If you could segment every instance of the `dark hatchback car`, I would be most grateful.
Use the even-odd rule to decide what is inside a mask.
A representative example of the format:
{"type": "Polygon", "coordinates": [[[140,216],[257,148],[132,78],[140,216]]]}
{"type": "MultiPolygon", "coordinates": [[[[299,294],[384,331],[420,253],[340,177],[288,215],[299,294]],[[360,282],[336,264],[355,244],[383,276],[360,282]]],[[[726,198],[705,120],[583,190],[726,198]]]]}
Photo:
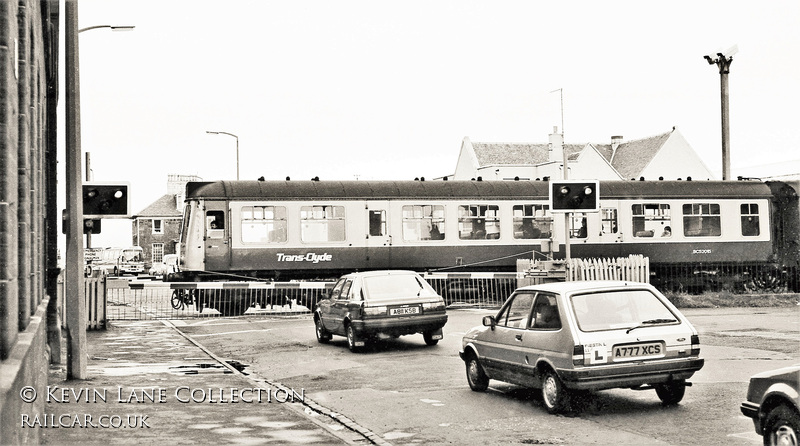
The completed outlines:
{"type": "Polygon", "coordinates": [[[763,445],[798,445],[798,434],[800,427],[800,365],[796,365],[753,375],[750,379],[747,395],[747,400],[740,405],[741,412],[753,420],[756,433],[763,436],[763,445]]]}
{"type": "Polygon", "coordinates": [[[420,275],[412,271],[392,270],[384,270],[349,274],[342,276],[332,289],[328,298],[319,301],[314,313],[314,318],[317,340],[321,343],[327,343],[333,335],[345,336],[350,350],[354,352],[364,347],[367,342],[384,337],[397,337],[410,334],[421,333],[426,344],[430,346],[436,345],[443,336],[442,329],[448,319],[443,299],[420,275]]]}

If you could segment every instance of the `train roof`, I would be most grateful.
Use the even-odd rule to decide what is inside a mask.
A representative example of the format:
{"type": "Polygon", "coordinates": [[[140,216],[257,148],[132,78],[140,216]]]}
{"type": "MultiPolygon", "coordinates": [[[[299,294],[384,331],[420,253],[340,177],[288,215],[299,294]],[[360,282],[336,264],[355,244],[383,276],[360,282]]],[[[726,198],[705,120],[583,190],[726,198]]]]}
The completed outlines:
{"type": "MultiPolygon", "coordinates": [[[[545,181],[439,181],[235,181],[191,182],[187,184],[186,199],[227,200],[305,200],[309,199],[358,200],[369,199],[374,200],[404,198],[439,199],[467,198],[480,199],[508,200],[525,198],[539,200],[549,200],[549,182],[545,181]]],[[[626,199],[735,198],[767,198],[771,196],[770,187],[765,183],[757,181],[600,181],[599,186],[600,199],[626,199]]]]}

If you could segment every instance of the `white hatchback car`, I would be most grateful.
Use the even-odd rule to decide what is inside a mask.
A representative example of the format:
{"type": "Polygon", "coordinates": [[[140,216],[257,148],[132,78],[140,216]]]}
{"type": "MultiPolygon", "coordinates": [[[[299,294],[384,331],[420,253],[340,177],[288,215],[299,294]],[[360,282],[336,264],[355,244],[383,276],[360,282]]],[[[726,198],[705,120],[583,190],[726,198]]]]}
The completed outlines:
{"type": "Polygon", "coordinates": [[[568,410],[571,393],[576,390],[597,390],[613,388],[654,389],[664,404],[676,404],[683,398],[687,381],[705,362],[701,359],[698,333],[690,323],[662,294],[649,284],[617,281],[579,281],[546,284],[518,288],[507,300],[495,316],[484,316],[483,325],[469,330],[463,338],[460,356],[465,362],[468,383],[473,391],[484,391],[492,379],[542,389],[542,401],[550,414],[568,410]]]}

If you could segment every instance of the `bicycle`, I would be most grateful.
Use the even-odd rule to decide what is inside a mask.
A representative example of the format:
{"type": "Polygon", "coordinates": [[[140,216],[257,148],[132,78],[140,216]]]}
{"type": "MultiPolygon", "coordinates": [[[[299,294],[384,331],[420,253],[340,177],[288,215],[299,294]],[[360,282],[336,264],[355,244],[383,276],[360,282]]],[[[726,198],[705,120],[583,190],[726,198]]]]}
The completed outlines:
{"type": "Polygon", "coordinates": [[[173,308],[177,310],[181,310],[196,303],[199,312],[202,312],[202,305],[199,300],[200,299],[195,299],[195,290],[175,289],[172,294],[171,300],[171,304],[173,308]]]}

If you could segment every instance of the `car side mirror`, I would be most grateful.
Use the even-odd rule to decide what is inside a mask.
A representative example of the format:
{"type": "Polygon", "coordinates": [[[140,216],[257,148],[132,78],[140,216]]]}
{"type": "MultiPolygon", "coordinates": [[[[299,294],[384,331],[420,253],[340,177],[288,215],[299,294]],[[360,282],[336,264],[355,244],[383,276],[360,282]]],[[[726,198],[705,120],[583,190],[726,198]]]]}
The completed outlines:
{"type": "Polygon", "coordinates": [[[483,326],[487,326],[491,327],[492,330],[494,330],[496,323],[494,317],[490,315],[491,316],[484,316],[482,320],[482,322],[483,326]]]}

